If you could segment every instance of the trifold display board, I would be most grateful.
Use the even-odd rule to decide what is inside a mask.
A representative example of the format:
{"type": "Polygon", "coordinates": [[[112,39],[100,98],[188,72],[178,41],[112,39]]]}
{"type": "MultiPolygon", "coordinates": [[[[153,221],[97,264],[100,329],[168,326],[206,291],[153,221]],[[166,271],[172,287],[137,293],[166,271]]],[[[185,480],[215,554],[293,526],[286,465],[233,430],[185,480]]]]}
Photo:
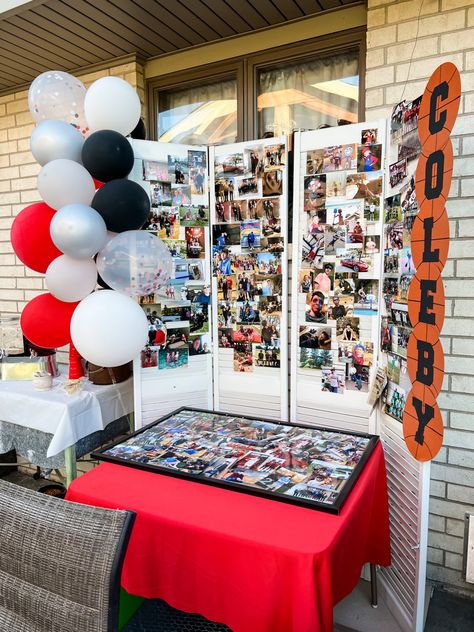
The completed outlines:
{"type": "Polygon", "coordinates": [[[139,183],[147,192],[151,201],[151,213],[144,228],[164,240],[172,255],[174,263],[173,277],[168,284],[150,296],[140,297],[139,301],[146,313],[149,325],[148,341],[139,358],[134,362],[135,414],[138,428],[183,405],[189,405],[212,408],[212,367],[210,325],[210,260],[208,174],[208,148],[202,147],[133,140],[132,144],[135,156],[134,168],[129,177],[139,183]]]}
{"type": "Polygon", "coordinates": [[[287,200],[287,139],[283,137],[214,147],[210,147],[210,198],[212,237],[213,300],[212,305],[213,334],[219,345],[214,345],[214,409],[232,413],[241,413],[288,421],[288,331],[287,200]]]}
{"type": "Polygon", "coordinates": [[[369,432],[375,431],[375,414],[368,402],[368,389],[372,379],[378,354],[380,292],[382,220],[386,122],[363,123],[295,134],[295,153],[293,235],[291,371],[291,421],[369,432]]]}

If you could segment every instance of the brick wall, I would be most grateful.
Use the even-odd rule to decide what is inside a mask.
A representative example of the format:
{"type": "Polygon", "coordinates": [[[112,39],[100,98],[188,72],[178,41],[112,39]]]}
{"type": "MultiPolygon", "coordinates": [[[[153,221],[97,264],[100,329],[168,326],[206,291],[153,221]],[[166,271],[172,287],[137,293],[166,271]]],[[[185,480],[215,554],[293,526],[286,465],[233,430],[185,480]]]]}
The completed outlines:
{"type": "Polygon", "coordinates": [[[408,1],[368,0],[366,107],[368,117],[388,116],[393,106],[403,98],[410,99],[420,95],[432,71],[443,61],[453,61],[461,72],[463,93],[459,115],[452,137],[454,149],[454,175],[447,208],[450,221],[451,239],[449,259],[443,273],[446,298],[446,318],[442,334],[446,373],[442,392],[438,398],[445,424],[444,446],[432,465],[428,561],[428,577],[454,589],[474,595],[474,585],[462,581],[462,559],[465,512],[474,513],[474,417],[473,413],[474,385],[474,53],[474,7],[471,0],[412,0],[408,1]]]}
{"type": "MultiPolygon", "coordinates": [[[[41,167],[37,164],[29,150],[30,135],[34,127],[34,122],[28,110],[27,90],[0,97],[0,316],[19,314],[28,301],[46,290],[43,276],[25,267],[14,254],[10,241],[10,230],[14,217],[26,206],[41,199],[36,188],[37,175],[41,167]]],[[[136,88],[143,103],[145,99],[143,68],[133,60],[104,70],[77,75],[87,86],[97,79],[109,75],[117,76],[126,80],[136,88]]],[[[67,356],[63,353],[58,357],[62,361],[67,361],[67,356]]]]}

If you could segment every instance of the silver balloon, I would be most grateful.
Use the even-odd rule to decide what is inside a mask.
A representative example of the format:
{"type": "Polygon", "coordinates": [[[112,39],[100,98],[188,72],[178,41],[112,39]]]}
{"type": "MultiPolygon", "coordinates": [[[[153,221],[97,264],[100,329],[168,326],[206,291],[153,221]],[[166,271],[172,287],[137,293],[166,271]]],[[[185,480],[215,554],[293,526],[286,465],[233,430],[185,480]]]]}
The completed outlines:
{"type": "Polygon", "coordinates": [[[64,254],[77,258],[90,258],[103,248],[107,240],[107,230],[105,222],[99,213],[90,207],[82,204],[70,204],[63,207],[53,216],[50,227],[51,237],[54,243],[64,254]]]}
{"type": "Polygon", "coordinates": [[[84,141],[82,134],[73,126],[62,121],[54,120],[45,120],[40,122],[32,132],[30,143],[31,152],[38,163],[42,166],[53,160],[62,158],[81,163],[81,154],[84,141]]]}

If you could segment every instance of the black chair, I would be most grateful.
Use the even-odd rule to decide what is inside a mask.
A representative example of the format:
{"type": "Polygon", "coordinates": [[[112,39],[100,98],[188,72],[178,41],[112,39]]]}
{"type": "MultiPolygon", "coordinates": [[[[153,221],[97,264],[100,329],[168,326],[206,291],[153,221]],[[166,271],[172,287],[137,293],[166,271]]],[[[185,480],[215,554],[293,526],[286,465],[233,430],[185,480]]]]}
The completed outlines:
{"type": "Polygon", "coordinates": [[[0,629],[9,632],[116,632],[118,628],[120,578],[125,553],[135,516],[132,512],[97,508],[61,500],[0,480],[0,629]]]}

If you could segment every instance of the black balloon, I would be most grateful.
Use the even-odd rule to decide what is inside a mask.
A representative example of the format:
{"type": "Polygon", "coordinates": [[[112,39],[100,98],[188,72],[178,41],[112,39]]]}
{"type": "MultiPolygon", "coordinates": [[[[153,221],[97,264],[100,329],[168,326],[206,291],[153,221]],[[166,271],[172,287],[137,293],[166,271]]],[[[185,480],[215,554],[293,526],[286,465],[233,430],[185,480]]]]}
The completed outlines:
{"type": "Polygon", "coordinates": [[[139,140],[146,140],[146,130],[144,120],[140,117],[139,121],[134,129],[130,134],[131,138],[139,140]]]}
{"type": "Polygon", "coordinates": [[[94,133],[88,138],[84,142],[82,150],[82,161],[84,166],[94,178],[102,182],[108,182],[115,179],[124,178],[129,174],[133,167],[134,159],[133,150],[128,140],[118,132],[110,130],[101,130],[94,133]]]}
{"type": "Polygon", "coordinates": [[[118,179],[105,183],[96,193],[92,201],[91,206],[101,215],[105,222],[108,230],[119,233],[129,230],[135,230],[141,228],[149,216],[150,208],[150,201],[148,196],[144,189],[138,184],[130,180],[122,179],[118,179]]]}

